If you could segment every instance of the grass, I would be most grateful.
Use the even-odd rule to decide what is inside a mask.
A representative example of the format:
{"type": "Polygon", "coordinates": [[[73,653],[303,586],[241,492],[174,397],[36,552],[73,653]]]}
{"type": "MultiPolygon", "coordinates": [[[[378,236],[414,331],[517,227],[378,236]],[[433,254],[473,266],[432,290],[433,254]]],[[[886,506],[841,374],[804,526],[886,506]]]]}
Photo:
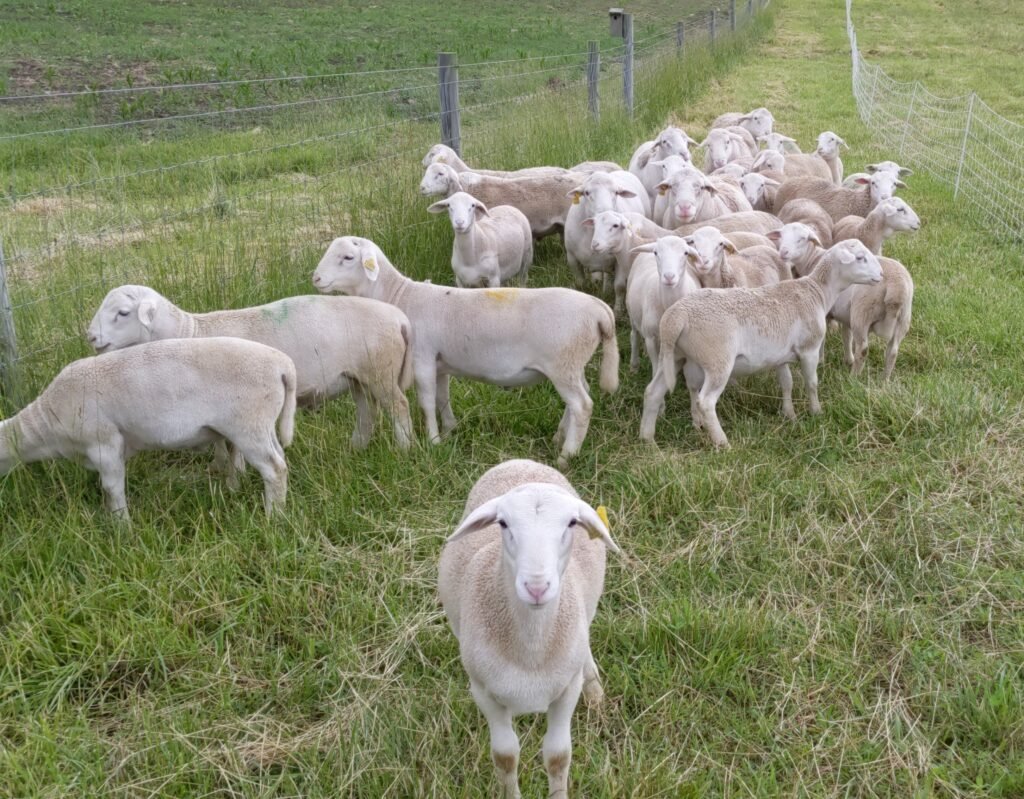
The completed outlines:
{"type": "MultiPolygon", "coordinates": [[[[847,375],[833,334],[821,369],[823,416],[783,420],[773,379],[755,378],[727,391],[718,407],[734,449],[714,454],[689,425],[686,398],[673,394],[653,449],[636,440],[646,370],[624,377],[617,395],[598,395],[588,442],[566,474],[585,498],[607,505],[623,558],[612,558],[592,641],[607,693],[600,711],[576,710],[572,779],[576,796],[697,796],[1016,797],[1024,795],[1024,524],[1024,416],[1020,388],[1024,258],[1014,245],[962,219],[945,186],[917,174],[904,194],[925,222],[919,235],[892,244],[917,281],[913,324],[891,384],[882,384],[878,343],[861,380],[847,375]]],[[[264,520],[253,473],[235,496],[207,477],[204,452],[141,455],[128,469],[134,528],[122,531],[102,515],[96,477],[65,461],[19,468],[0,481],[0,796],[479,796],[494,793],[483,720],[473,703],[435,592],[437,555],[479,473],[505,457],[551,461],[560,403],[549,386],[509,391],[457,380],[451,393],[461,425],[443,445],[397,453],[384,429],[363,454],[348,451],[353,405],[346,398],[301,416],[289,455],[291,482],[287,517],[264,520]]],[[[450,235],[445,219],[423,219],[418,160],[434,131],[408,122],[391,132],[400,152],[378,165],[344,170],[352,154],[312,154],[300,181],[294,164],[269,158],[264,171],[213,184],[178,182],[81,197],[117,223],[105,244],[69,239],[51,259],[16,261],[15,297],[17,317],[24,344],[52,347],[28,362],[23,384],[33,394],[68,360],[87,352],[78,335],[106,288],[124,277],[144,279],[193,310],[237,307],[309,289],[308,276],[330,234],[370,234],[410,274],[447,282],[450,235]],[[144,209],[163,202],[188,213],[169,221],[144,209]],[[144,220],[141,239],[126,240],[135,214],[144,220]]],[[[627,156],[670,117],[695,135],[721,110],[766,105],[803,144],[827,126],[849,141],[848,170],[884,157],[853,108],[841,6],[786,0],[747,45],[646,72],[635,125],[615,109],[616,75],[607,76],[601,125],[585,123],[580,93],[545,93],[505,114],[465,118],[466,160],[508,166],[627,156]]],[[[5,224],[22,238],[93,231],[97,211],[62,199],[61,209],[9,212],[5,224]]],[[[523,795],[543,795],[542,718],[523,718],[523,795]]],[[[530,283],[563,285],[569,278],[559,243],[542,242],[530,283]]],[[[884,0],[859,0],[861,14],[882,13],[884,0]]],[[[857,23],[862,48],[895,44],[873,38],[857,23]]],[[[922,30],[912,7],[905,13],[908,30],[922,30]]]]}

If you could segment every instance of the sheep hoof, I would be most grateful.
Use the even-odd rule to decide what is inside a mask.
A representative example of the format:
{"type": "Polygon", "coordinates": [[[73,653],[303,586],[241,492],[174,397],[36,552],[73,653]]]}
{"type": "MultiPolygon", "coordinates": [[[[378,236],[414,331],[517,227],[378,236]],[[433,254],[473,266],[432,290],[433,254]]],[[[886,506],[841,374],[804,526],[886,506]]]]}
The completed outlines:
{"type": "Polygon", "coordinates": [[[791,407],[787,408],[784,408],[782,412],[785,417],[791,421],[797,421],[797,416],[794,409],[791,407]]]}
{"type": "Polygon", "coordinates": [[[584,682],[583,689],[583,696],[585,704],[589,707],[597,707],[602,703],[604,695],[604,691],[599,679],[595,678],[584,682]]]}
{"type": "Polygon", "coordinates": [[[568,458],[564,455],[560,455],[556,460],[556,464],[557,468],[561,470],[565,470],[568,466],[569,462],[568,458]]]}

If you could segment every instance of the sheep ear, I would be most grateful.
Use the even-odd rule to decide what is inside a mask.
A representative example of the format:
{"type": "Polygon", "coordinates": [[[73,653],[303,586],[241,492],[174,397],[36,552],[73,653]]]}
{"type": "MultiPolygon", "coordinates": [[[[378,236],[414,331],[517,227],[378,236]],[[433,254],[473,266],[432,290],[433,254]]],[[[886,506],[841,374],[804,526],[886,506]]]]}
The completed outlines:
{"type": "Polygon", "coordinates": [[[874,174],[877,170],[877,165],[873,164],[867,164],[866,167],[866,171],[871,174],[874,174]]]}
{"type": "Polygon", "coordinates": [[[491,217],[489,211],[484,204],[479,202],[474,203],[474,208],[475,216],[478,220],[484,217],[491,217]]]}
{"type": "Polygon", "coordinates": [[[588,218],[583,220],[581,224],[585,227],[594,227],[594,218],[588,218]]]}
{"type": "Polygon", "coordinates": [[[596,511],[584,502],[580,502],[578,522],[586,529],[591,539],[599,538],[603,540],[607,548],[614,552],[620,552],[619,548],[612,539],[607,521],[607,513],[602,505],[596,511]]]}
{"type": "Polygon", "coordinates": [[[581,187],[577,187],[567,193],[566,197],[572,200],[574,204],[578,204],[582,195],[583,195],[583,191],[581,187]]]}
{"type": "Polygon", "coordinates": [[[703,188],[707,191],[712,194],[718,194],[718,189],[709,181],[705,180],[703,184],[703,188]]]}
{"type": "Polygon", "coordinates": [[[901,180],[897,179],[894,185],[900,188],[907,188],[907,184],[905,183],[901,180]]]}
{"type": "Polygon", "coordinates": [[[723,238],[723,246],[726,251],[735,255],[738,251],[734,244],[729,240],[727,238],[723,238]]]}
{"type": "Polygon", "coordinates": [[[823,247],[823,245],[820,238],[814,230],[810,231],[808,236],[808,240],[813,242],[819,247],[823,247]]]}
{"type": "Polygon", "coordinates": [[[707,139],[706,137],[703,141],[699,142],[696,146],[701,147],[706,147],[707,145],[707,139]]]}
{"type": "Polygon", "coordinates": [[[661,194],[663,195],[668,192],[671,188],[671,184],[667,182],[661,182],[656,187],[661,194]]]}
{"type": "Polygon", "coordinates": [[[497,514],[498,504],[501,497],[496,497],[480,505],[466,516],[457,528],[447,539],[448,544],[470,533],[486,528],[497,521],[497,514]]]}
{"type": "Polygon", "coordinates": [[[856,256],[847,246],[839,247],[839,251],[837,255],[840,262],[844,264],[848,264],[853,262],[856,260],[856,256]]]}
{"type": "Polygon", "coordinates": [[[696,146],[700,146],[696,140],[695,140],[687,134],[683,134],[685,139],[688,144],[692,144],[696,146]]]}
{"type": "Polygon", "coordinates": [[[842,138],[837,136],[837,140],[845,149],[850,150],[849,146],[842,138]]]}
{"type": "Polygon", "coordinates": [[[871,183],[870,178],[861,176],[854,179],[854,182],[859,185],[867,185],[871,183]]]}
{"type": "Polygon", "coordinates": [[[444,213],[448,210],[449,206],[448,200],[443,200],[434,203],[427,208],[427,212],[434,214],[444,213]]]}
{"type": "Polygon", "coordinates": [[[156,312],[156,304],[149,300],[142,300],[139,304],[137,312],[140,323],[148,330],[152,329],[152,325],[156,312]]]}
{"type": "Polygon", "coordinates": [[[370,254],[366,256],[365,251],[361,251],[361,260],[362,266],[366,275],[371,282],[374,282],[378,279],[380,270],[375,254],[371,250],[370,254]]]}
{"type": "Polygon", "coordinates": [[[646,243],[635,247],[630,250],[630,254],[647,253],[652,253],[656,251],[656,244],[652,243],[646,243]]]}
{"type": "Polygon", "coordinates": [[[911,175],[914,173],[911,169],[904,167],[900,167],[899,172],[900,177],[906,177],[911,175]]]}
{"type": "Polygon", "coordinates": [[[628,189],[618,189],[616,192],[617,195],[626,198],[634,198],[638,195],[636,193],[628,189]]]}
{"type": "Polygon", "coordinates": [[[765,234],[768,239],[774,242],[778,242],[781,238],[781,230],[776,229],[769,232],[765,234]]]}

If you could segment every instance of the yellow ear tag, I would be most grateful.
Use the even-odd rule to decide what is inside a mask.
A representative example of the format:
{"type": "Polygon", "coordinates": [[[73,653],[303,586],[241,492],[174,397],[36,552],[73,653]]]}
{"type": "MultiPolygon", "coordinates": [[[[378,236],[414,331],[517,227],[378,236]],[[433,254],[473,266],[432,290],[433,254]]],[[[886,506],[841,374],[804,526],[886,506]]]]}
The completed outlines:
{"type": "Polygon", "coordinates": [[[363,260],[363,267],[368,271],[372,272],[376,271],[378,267],[374,258],[368,258],[363,260]]]}
{"type": "Polygon", "coordinates": [[[573,197],[573,201],[572,204],[576,205],[580,203],[580,195],[579,193],[575,193],[573,197]]]}
{"type": "Polygon", "coordinates": [[[435,159],[437,163],[446,163],[446,157],[444,156],[439,156],[435,159]]]}
{"type": "Polygon", "coordinates": [[[597,514],[604,524],[606,528],[610,531],[610,523],[608,518],[606,506],[601,505],[596,508],[597,514]]]}

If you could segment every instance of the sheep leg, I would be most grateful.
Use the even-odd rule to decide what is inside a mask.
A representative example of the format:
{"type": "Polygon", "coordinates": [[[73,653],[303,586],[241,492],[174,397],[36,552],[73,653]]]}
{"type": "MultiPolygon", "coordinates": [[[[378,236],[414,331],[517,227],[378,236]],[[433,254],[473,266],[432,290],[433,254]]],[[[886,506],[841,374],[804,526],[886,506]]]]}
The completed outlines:
{"type": "Polygon", "coordinates": [[[664,398],[668,392],[668,388],[662,375],[660,364],[655,369],[652,380],[645,389],[643,409],[640,430],[640,439],[644,441],[653,442],[654,438],[657,419],[664,404],[664,398]]]}
{"type": "Polygon", "coordinates": [[[447,434],[456,426],[457,422],[456,418],[453,413],[450,402],[450,375],[446,374],[440,374],[437,378],[437,402],[441,417],[441,428],[443,433],[447,434]]]}
{"type": "Polygon", "coordinates": [[[639,332],[635,327],[631,327],[630,334],[630,363],[629,367],[631,372],[637,372],[639,368],[639,342],[641,337],[639,332]]]}
{"type": "Polygon", "coordinates": [[[245,458],[260,474],[264,481],[264,499],[265,511],[269,517],[276,510],[283,510],[287,494],[288,469],[283,452],[277,440],[275,431],[271,428],[267,431],[252,435],[249,440],[242,442],[236,440],[232,442],[242,453],[245,458]]]}
{"type": "Polygon", "coordinates": [[[620,318],[625,309],[626,283],[626,279],[625,275],[620,276],[620,273],[625,271],[616,268],[614,284],[615,299],[614,304],[614,311],[616,318],[620,318]]]}
{"type": "Polygon", "coordinates": [[[89,464],[99,473],[107,510],[120,521],[130,523],[125,487],[125,466],[123,440],[118,436],[117,440],[106,442],[91,449],[85,454],[89,464]]]}
{"type": "Polygon", "coordinates": [[[392,394],[387,403],[393,421],[395,438],[400,449],[408,449],[412,440],[413,432],[409,404],[405,394],[395,385],[392,394]]]}
{"type": "Polygon", "coordinates": [[[792,390],[793,382],[791,372],[788,364],[784,364],[776,368],[776,375],[782,391],[782,412],[785,417],[791,420],[796,420],[796,415],[793,404],[792,397],[792,390]]]}
{"type": "Polygon", "coordinates": [[[358,450],[365,449],[368,445],[374,429],[376,411],[364,388],[353,380],[350,385],[350,390],[356,405],[356,424],[351,437],[351,445],[358,450]]]}
{"type": "Polygon", "coordinates": [[[504,799],[520,799],[521,795],[518,786],[517,771],[520,748],[519,741],[512,724],[512,716],[507,708],[499,704],[490,696],[485,687],[471,680],[470,689],[473,697],[487,721],[490,734],[491,754],[502,789],[501,793],[504,799]]]}
{"type": "Polygon", "coordinates": [[[433,444],[440,443],[440,435],[437,423],[436,409],[437,374],[433,356],[418,359],[414,363],[414,379],[419,404],[423,411],[427,428],[428,440],[433,444]]]}
{"type": "Polygon", "coordinates": [[[582,287],[585,279],[584,271],[580,262],[568,248],[566,252],[567,261],[572,272],[576,288],[582,287]]]}
{"type": "MultiPolygon", "coordinates": [[[[867,328],[859,328],[855,331],[851,331],[851,347],[853,356],[852,360],[851,373],[854,375],[860,375],[864,368],[868,352],[869,338],[867,328]]],[[[887,362],[888,360],[888,348],[887,350],[887,362]]]]}
{"type": "Polygon", "coordinates": [[[238,472],[244,468],[244,460],[238,452],[232,448],[230,452],[226,440],[220,439],[213,444],[214,459],[210,471],[215,474],[220,475],[224,480],[229,491],[233,492],[238,490],[240,485],[238,472]],[[241,463],[241,469],[237,468],[239,460],[241,463]]]}
{"type": "Polygon", "coordinates": [[[567,428],[571,420],[571,412],[567,406],[562,416],[557,430],[553,438],[553,442],[557,447],[561,447],[565,440],[567,428]]]}
{"type": "Polygon", "coordinates": [[[547,712],[547,730],[542,743],[543,759],[549,782],[549,790],[548,797],[568,797],[568,779],[571,760],[571,719],[581,691],[583,682],[583,674],[582,669],[573,679],[562,694],[549,705],[547,712]]]}
{"type": "Polygon", "coordinates": [[[842,336],[844,361],[847,366],[853,368],[855,361],[853,342],[854,336],[851,328],[844,325],[842,328],[842,336]]]}
{"type": "Polygon", "coordinates": [[[598,706],[601,702],[604,694],[596,664],[593,657],[592,653],[588,653],[588,660],[583,669],[583,688],[582,688],[585,704],[590,707],[598,706]]]}
{"type": "Polygon", "coordinates": [[[559,394],[565,402],[568,418],[565,430],[565,436],[561,451],[556,462],[560,469],[568,466],[568,460],[578,452],[586,436],[593,408],[593,402],[590,397],[582,375],[578,375],[571,379],[563,381],[552,381],[559,394]]]}
{"type": "Polygon", "coordinates": [[[704,424],[698,401],[698,394],[704,380],[704,376],[703,369],[692,361],[687,361],[683,368],[683,373],[690,396],[690,403],[692,426],[698,431],[703,429],[704,424]]]}
{"type": "Polygon", "coordinates": [[[898,354],[902,336],[899,330],[893,332],[889,340],[885,353],[885,367],[883,376],[885,380],[889,380],[892,374],[898,354]]]}
{"type": "Polygon", "coordinates": [[[720,373],[715,373],[705,370],[703,385],[698,393],[697,402],[705,427],[713,444],[716,448],[729,448],[729,443],[717,417],[716,406],[718,400],[728,383],[731,370],[731,366],[727,371],[720,373]]]}
{"type": "Polygon", "coordinates": [[[808,397],[810,413],[815,415],[820,414],[821,410],[818,394],[818,380],[817,376],[818,352],[817,348],[812,348],[799,354],[801,369],[808,397]]]}

